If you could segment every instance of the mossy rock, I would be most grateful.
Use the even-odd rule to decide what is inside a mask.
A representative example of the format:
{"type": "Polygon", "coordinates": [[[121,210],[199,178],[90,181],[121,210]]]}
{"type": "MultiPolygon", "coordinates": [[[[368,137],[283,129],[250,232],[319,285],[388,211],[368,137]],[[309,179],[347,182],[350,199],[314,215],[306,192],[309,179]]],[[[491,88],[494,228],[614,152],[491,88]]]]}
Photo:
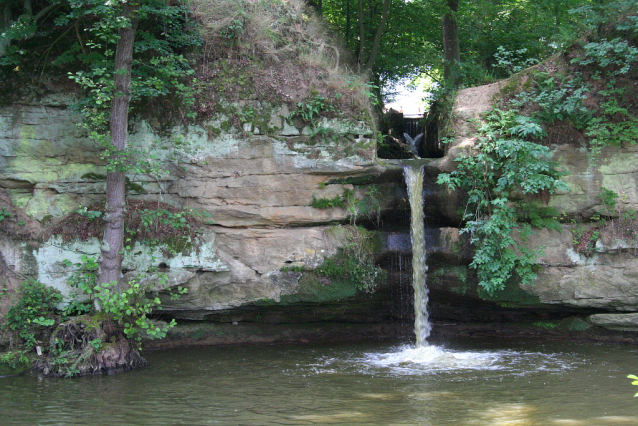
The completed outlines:
{"type": "Polygon", "coordinates": [[[281,297],[281,304],[292,304],[300,302],[325,302],[345,299],[354,296],[358,291],[354,283],[340,280],[333,280],[320,276],[314,272],[310,271],[304,273],[299,282],[298,292],[294,294],[281,297]]]}
{"type": "Polygon", "coordinates": [[[478,288],[477,292],[480,297],[485,300],[505,303],[518,306],[538,305],[542,304],[539,297],[529,293],[523,289],[517,284],[509,281],[502,290],[498,290],[491,294],[486,291],[481,287],[478,288]]]}

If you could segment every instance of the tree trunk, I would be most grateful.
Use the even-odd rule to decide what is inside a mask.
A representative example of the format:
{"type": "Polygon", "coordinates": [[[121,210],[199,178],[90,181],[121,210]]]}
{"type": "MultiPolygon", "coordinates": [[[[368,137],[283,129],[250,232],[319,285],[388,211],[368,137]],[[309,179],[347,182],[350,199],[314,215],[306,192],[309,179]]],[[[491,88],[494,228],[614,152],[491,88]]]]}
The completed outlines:
{"type": "MultiPolygon", "coordinates": [[[[122,17],[130,21],[130,25],[120,29],[115,55],[115,74],[114,78],[115,88],[110,114],[110,136],[116,151],[110,159],[117,161],[118,151],[125,150],[127,143],[127,136],[128,114],[131,92],[131,73],[133,46],[138,21],[137,14],[138,5],[127,2],[122,5],[122,17]]],[[[125,176],[123,171],[117,170],[107,171],[106,188],[106,213],[104,219],[106,223],[103,239],[98,283],[104,283],[117,282],[116,290],[121,292],[121,273],[123,253],[124,217],[126,209],[125,190],[125,176]]]]}
{"type": "Polygon", "coordinates": [[[345,35],[344,40],[345,38],[345,42],[349,44],[350,40],[350,33],[351,19],[350,0],[343,0],[345,1],[346,13],[346,18],[345,35]]]}
{"type": "Polygon", "coordinates": [[[456,17],[458,10],[458,0],[448,0],[448,10],[443,17],[442,24],[444,55],[444,77],[446,84],[457,86],[460,82],[460,77],[458,74],[458,65],[460,61],[460,51],[458,29],[456,17]]]}
{"type": "Polygon", "coordinates": [[[376,61],[378,54],[384,29],[389,13],[390,0],[385,0],[384,2],[382,15],[381,20],[376,32],[374,41],[371,50],[370,55],[366,64],[365,71],[370,71],[374,65],[376,61]]]}
{"type": "Polygon", "coordinates": [[[359,70],[360,72],[362,67],[365,62],[365,29],[363,7],[363,0],[358,0],[358,10],[359,32],[359,42],[358,59],[357,57],[359,70]]]}

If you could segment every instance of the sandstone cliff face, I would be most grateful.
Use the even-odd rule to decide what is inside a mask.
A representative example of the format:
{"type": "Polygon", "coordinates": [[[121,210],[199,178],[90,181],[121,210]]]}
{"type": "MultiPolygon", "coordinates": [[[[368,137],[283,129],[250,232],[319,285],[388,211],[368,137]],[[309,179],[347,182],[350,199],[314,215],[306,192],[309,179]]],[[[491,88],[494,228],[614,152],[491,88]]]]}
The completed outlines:
{"type": "MultiPolygon", "coordinates": [[[[538,260],[542,266],[534,285],[516,289],[510,289],[494,298],[502,303],[519,302],[612,311],[633,312],[638,311],[638,264],[636,260],[637,243],[635,213],[638,209],[638,146],[608,147],[603,150],[599,159],[592,160],[585,147],[559,142],[551,147],[553,159],[565,174],[563,179],[569,186],[569,190],[552,195],[548,203],[557,210],[564,220],[562,232],[539,230],[529,241],[529,247],[544,247],[544,255],[538,260]],[[620,195],[614,210],[609,212],[601,200],[601,195],[606,188],[620,195]],[[596,212],[614,217],[603,225],[595,220],[596,212]],[[586,247],[593,232],[597,237],[586,247]]],[[[462,90],[456,99],[452,122],[456,139],[448,148],[445,158],[428,161],[428,167],[434,174],[455,170],[454,158],[471,153],[476,139],[475,130],[481,121],[481,115],[489,110],[507,81],[486,86],[462,90]]],[[[452,267],[448,264],[435,265],[431,285],[444,290],[464,293],[476,290],[471,278],[472,271],[463,266],[464,262],[457,260],[458,266],[452,267]]],[[[458,208],[463,206],[462,195],[438,188],[432,198],[437,216],[448,222],[459,221],[458,208]]],[[[617,329],[627,330],[627,315],[618,317],[622,325],[615,326],[610,314],[591,322],[617,329]]]]}
{"type": "MultiPolygon", "coordinates": [[[[400,163],[376,159],[372,124],[337,118],[321,118],[320,127],[332,129],[339,137],[317,138],[309,128],[285,119],[290,110],[265,104],[259,107],[270,112],[269,118],[256,123],[219,114],[198,126],[174,127],[169,134],[156,132],[146,121],[136,122],[131,137],[151,155],[157,156],[171,173],[159,178],[129,175],[130,181],[144,185],[131,187],[130,199],[165,203],[203,217],[200,232],[188,247],[174,254],[138,243],[128,253],[124,267],[128,278],[158,266],[169,277],[169,286],[185,286],[190,291],[178,301],[164,300],[165,311],[181,319],[206,319],[209,315],[257,304],[272,306],[277,303],[338,300],[353,294],[346,292],[318,296],[308,291],[308,275],[291,270],[313,270],[347,241],[326,236],[331,225],[347,223],[352,211],[339,207],[320,209],[312,207],[313,199],[333,199],[353,190],[355,199],[363,200],[373,184],[379,206],[388,221],[398,213],[390,209],[406,204],[400,182],[400,163]],[[180,137],[188,148],[170,159],[153,141],[168,142],[180,137]]],[[[82,255],[98,255],[100,239],[65,240],[46,231],[77,209],[104,201],[104,183],[95,178],[105,170],[98,149],[76,125],[80,118],[68,108],[71,98],[58,95],[0,109],[0,200],[22,214],[12,218],[16,232],[7,234],[0,242],[0,254],[11,273],[9,281],[15,284],[18,276],[40,279],[69,295],[68,279],[82,255]]],[[[567,173],[564,178],[571,190],[551,196],[549,203],[568,218],[561,232],[542,230],[532,237],[529,246],[544,246],[544,255],[539,259],[542,267],[534,286],[511,288],[491,299],[504,306],[552,306],[573,310],[623,312],[604,316],[592,316],[590,323],[620,330],[632,330],[633,312],[638,312],[638,262],[634,259],[638,243],[632,233],[619,230],[634,223],[618,221],[602,226],[589,220],[593,214],[604,209],[600,196],[603,187],[621,194],[615,216],[638,210],[638,166],[635,147],[606,148],[597,162],[593,163],[585,150],[568,144],[552,146],[554,158],[567,173]],[[596,243],[586,250],[576,244],[592,232],[601,234],[596,243]]],[[[427,216],[436,225],[428,232],[429,261],[428,285],[446,300],[485,297],[476,286],[468,243],[453,225],[459,222],[458,211],[464,196],[432,184],[425,191],[427,216]]],[[[432,183],[438,173],[454,170],[456,157],[472,151],[477,123],[503,85],[498,84],[462,91],[455,106],[453,122],[456,138],[443,158],[421,160],[432,183]]],[[[408,231],[378,233],[376,250],[382,263],[394,255],[409,258],[408,231]]],[[[390,271],[389,285],[397,285],[395,271],[390,271]]]]}
{"type": "MultiPolygon", "coordinates": [[[[231,124],[229,115],[218,114],[203,124],[186,128],[175,126],[168,135],[156,132],[144,120],[135,123],[131,137],[149,156],[156,155],[170,173],[160,178],[129,175],[131,182],[141,184],[128,191],[131,199],[163,202],[202,217],[204,222],[198,235],[187,250],[170,256],[160,249],[137,244],[127,255],[124,268],[129,277],[158,265],[168,274],[170,286],[185,285],[190,291],[178,302],[167,301],[165,308],[179,317],[200,318],[202,312],[229,308],[260,300],[279,301],[281,296],[296,293],[300,274],[281,274],[282,267],[316,268],[327,256],[334,255],[341,242],[325,236],[324,231],[331,225],[347,222],[349,214],[344,208],[317,209],[311,206],[313,199],[336,198],[348,190],[360,199],[365,197],[366,185],[353,186],[348,179],[375,176],[384,169],[377,164],[372,123],[338,118],[323,118],[316,124],[340,137],[314,138],[308,126],[296,126],[284,118],[290,113],[287,108],[260,104],[261,110],[270,110],[270,119],[259,123],[242,120],[240,124],[231,124]],[[175,160],[167,157],[167,150],[158,149],[154,141],[168,143],[180,137],[186,147],[175,160]]],[[[0,242],[0,254],[13,272],[49,283],[69,295],[68,279],[75,267],[64,261],[77,262],[82,255],[96,255],[99,251],[99,239],[66,241],[45,231],[78,209],[104,200],[104,182],[95,177],[104,174],[104,163],[99,156],[100,151],[76,125],[81,118],[67,107],[73,100],[61,95],[53,95],[37,102],[20,104],[0,109],[0,188],[7,194],[16,210],[26,213],[33,238],[11,238],[11,233],[0,242]]],[[[389,195],[392,184],[376,188],[389,195]]]]}

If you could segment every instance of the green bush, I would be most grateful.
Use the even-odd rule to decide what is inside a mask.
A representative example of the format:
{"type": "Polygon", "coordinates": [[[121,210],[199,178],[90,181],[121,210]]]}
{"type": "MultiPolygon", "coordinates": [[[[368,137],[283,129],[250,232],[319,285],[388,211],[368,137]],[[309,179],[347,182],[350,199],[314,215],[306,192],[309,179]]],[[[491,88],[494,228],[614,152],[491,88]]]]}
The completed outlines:
{"type": "Polygon", "coordinates": [[[24,280],[20,286],[20,298],[15,305],[10,308],[6,315],[6,326],[13,332],[17,333],[24,343],[26,348],[31,349],[36,345],[38,336],[47,328],[51,327],[56,323],[58,316],[58,311],[57,306],[62,300],[62,296],[59,291],[34,280],[24,280]]]}
{"type": "Polygon", "coordinates": [[[12,351],[6,352],[0,355],[0,377],[8,375],[12,375],[19,374],[31,368],[32,363],[30,358],[27,356],[27,352],[19,350],[17,351],[12,351]]]}
{"type": "MultiPolygon", "coordinates": [[[[468,195],[464,218],[466,223],[461,231],[470,234],[475,253],[471,266],[477,270],[480,285],[489,295],[503,289],[509,280],[516,278],[523,284],[530,284],[536,277],[536,259],[542,248],[529,249],[525,244],[526,238],[533,232],[532,224],[521,221],[523,206],[530,204],[524,197],[546,191],[552,193],[558,189],[567,189],[566,184],[560,180],[560,175],[549,160],[549,148],[527,140],[544,136],[544,131],[535,119],[521,115],[515,110],[504,111],[495,109],[486,116],[487,123],[479,129],[480,137],[475,147],[475,155],[458,157],[457,169],[451,173],[440,174],[437,182],[448,186],[452,189],[463,189],[468,195]]],[[[547,222],[535,220],[536,225],[547,222]]]]}

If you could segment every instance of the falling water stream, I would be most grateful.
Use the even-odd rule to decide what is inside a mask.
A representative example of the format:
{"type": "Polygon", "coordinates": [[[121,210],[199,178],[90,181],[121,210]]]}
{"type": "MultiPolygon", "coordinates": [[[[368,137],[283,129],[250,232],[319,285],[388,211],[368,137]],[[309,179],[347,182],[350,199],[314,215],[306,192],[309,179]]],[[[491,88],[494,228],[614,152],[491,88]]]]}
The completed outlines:
{"type": "Polygon", "coordinates": [[[431,331],[431,325],[429,321],[428,308],[428,290],[426,280],[427,271],[424,216],[423,205],[423,166],[407,166],[403,169],[408,192],[411,211],[411,221],[412,259],[414,298],[416,348],[423,348],[427,346],[427,340],[431,331]]]}

